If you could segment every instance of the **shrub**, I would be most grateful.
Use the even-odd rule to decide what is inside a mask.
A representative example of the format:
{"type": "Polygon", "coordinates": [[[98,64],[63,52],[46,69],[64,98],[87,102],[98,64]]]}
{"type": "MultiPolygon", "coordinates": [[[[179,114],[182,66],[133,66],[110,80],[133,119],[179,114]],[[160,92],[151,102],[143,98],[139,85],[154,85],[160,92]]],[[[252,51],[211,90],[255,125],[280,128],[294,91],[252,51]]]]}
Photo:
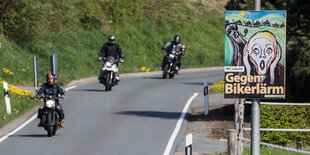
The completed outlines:
{"type": "MultiPolygon", "coordinates": [[[[289,105],[285,106],[263,105],[261,107],[261,119],[260,117],[261,128],[271,128],[292,129],[310,129],[310,106],[291,106],[289,105]]],[[[261,131],[261,141],[268,142],[268,143],[277,144],[285,146],[293,145],[300,149],[301,146],[310,145],[310,132],[286,132],[280,131],[282,132],[268,131],[261,131]]]]}

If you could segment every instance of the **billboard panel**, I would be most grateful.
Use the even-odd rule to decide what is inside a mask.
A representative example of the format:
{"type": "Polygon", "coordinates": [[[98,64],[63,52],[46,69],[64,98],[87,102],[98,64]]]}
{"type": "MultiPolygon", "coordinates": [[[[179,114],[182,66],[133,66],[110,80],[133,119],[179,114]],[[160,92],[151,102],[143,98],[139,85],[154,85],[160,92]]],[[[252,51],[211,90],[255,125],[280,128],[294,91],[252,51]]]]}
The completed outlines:
{"type": "Polygon", "coordinates": [[[285,98],[285,73],[286,41],[286,11],[225,11],[225,73],[224,98],[247,98],[268,99],[273,98],[280,99],[285,98]]]}

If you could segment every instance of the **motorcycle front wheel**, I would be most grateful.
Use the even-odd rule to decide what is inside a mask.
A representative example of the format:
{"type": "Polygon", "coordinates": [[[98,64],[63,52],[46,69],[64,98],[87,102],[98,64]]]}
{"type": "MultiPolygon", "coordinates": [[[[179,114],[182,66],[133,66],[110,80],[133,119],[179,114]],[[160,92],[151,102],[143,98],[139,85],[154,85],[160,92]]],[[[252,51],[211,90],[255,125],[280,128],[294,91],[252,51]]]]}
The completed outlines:
{"type": "Polygon", "coordinates": [[[106,78],[105,81],[106,79],[105,84],[105,89],[106,91],[110,91],[111,89],[111,85],[110,80],[111,72],[107,72],[106,74],[106,78]]]}
{"type": "Polygon", "coordinates": [[[52,131],[53,133],[52,126],[52,111],[49,111],[47,115],[47,129],[48,137],[51,137],[53,135],[52,131]]]}
{"type": "Polygon", "coordinates": [[[163,69],[163,74],[162,78],[165,79],[166,79],[168,73],[168,69],[169,65],[167,64],[166,64],[163,69]]]}
{"type": "Polygon", "coordinates": [[[53,122],[54,120],[53,125],[53,130],[52,135],[55,135],[56,134],[56,130],[57,130],[60,123],[59,121],[59,117],[56,111],[54,111],[53,114],[54,118],[53,116],[53,122]]]}

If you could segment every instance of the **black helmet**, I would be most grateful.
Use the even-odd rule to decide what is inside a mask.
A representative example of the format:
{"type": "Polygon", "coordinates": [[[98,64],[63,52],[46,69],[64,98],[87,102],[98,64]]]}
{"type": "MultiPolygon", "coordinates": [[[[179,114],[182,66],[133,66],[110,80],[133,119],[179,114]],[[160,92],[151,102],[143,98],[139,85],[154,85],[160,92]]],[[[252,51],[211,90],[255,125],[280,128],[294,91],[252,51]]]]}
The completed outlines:
{"type": "Polygon", "coordinates": [[[179,35],[175,35],[174,38],[174,42],[176,43],[180,43],[180,36],[179,35]]]}
{"type": "Polygon", "coordinates": [[[49,72],[46,76],[46,80],[49,85],[51,85],[55,83],[56,81],[56,75],[55,75],[51,72],[49,72]]]}
{"type": "Polygon", "coordinates": [[[115,44],[116,42],[115,43],[116,37],[113,35],[109,35],[108,40],[110,44],[115,44]]]}

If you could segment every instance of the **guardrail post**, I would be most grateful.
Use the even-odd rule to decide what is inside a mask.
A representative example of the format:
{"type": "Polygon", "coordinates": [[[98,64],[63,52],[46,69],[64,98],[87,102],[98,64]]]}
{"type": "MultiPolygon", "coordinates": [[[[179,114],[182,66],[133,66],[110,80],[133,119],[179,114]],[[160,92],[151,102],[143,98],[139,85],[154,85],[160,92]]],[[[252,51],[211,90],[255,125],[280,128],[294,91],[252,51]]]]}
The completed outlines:
{"type": "Polygon", "coordinates": [[[9,95],[8,88],[8,83],[7,82],[3,82],[4,92],[6,106],[7,114],[11,114],[11,107],[9,95]]]}

